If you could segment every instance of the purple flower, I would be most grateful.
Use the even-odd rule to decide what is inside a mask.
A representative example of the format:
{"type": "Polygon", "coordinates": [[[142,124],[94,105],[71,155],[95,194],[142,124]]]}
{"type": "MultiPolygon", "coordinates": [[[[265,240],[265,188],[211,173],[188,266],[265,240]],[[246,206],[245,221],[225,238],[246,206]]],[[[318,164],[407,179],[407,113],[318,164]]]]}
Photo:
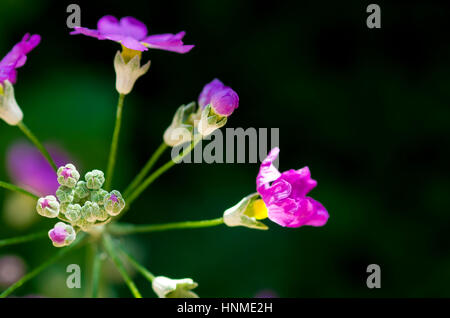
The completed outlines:
{"type": "Polygon", "coordinates": [[[182,42],[185,32],[180,32],[176,34],[164,34],[147,36],[147,28],[145,24],[138,20],[132,17],[124,17],[119,20],[113,16],[108,15],[103,17],[98,21],[96,30],[94,30],[82,27],[75,27],[73,31],[69,34],[82,34],[102,40],[111,40],[117,42],[130,49],[138,51],[145,51],[149,48],[159,49],[181,53],[188,53],[195,45],[186,45],[182,42]]]}
{"type": "Polygon", "coordinates": [[[198,103],[201,108],[205,108],[209,103],[211,106],[218,115],[229,117],[239,105],[239,97],[235,91],[229,87],[225,86],[220,80],[216,79],[205,85],[202,91],[199,96],[198,103]]]}
{"type": "Polygon", "coordinates": [[[318,184],[313,178],[312,180],[308,166],[298,170],[293,169],[280,173],[272,163],[277,157],[279,153],[279,148],[272,149],[265,160],[261,164],[259,173],[256,179],[257,189],[268,209],[268,217],[274,222],[282,226],[289,227],[299,227],[304,225],[317,226],[324,226],[329,218],[329,214],[322,204],[309,197],[305,196],[318,184]]]}
{"type": "MultiPolygon", "coordinates": [[[[55,193],[59,186],[55,172],[45,159],[36,148],[24,142],[15,143],[8,151],[7,158],[7,168],[11,178],[15,183],[40,196],[43,196],[49,193],[55,193]]],[[[64,151],[57,147],[53,146],[46,147],[58,166],[62,166],[68,162],[70,162],[69,157],[64,151]]]]}
{"type": "Polygon", "coordinates": [[[32,50],[40,43],[41,37],[36,34],[31,36],[27,32],[20,42],[15,45],[12,49],[0,62],[0,84],[7,80],[13,84],[16,83],[17,77],[17,73],[16,69],[22,67],[25,63],[27,59],[27,54],[32,50]]]}

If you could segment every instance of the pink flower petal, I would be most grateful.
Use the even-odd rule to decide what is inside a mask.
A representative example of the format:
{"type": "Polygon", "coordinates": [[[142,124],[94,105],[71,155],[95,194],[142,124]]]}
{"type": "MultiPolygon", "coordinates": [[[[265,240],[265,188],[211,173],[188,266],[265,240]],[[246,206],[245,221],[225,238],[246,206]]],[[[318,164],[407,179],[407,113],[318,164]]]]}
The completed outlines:
{"type": "Polygon", "coordinates": [[[27,59],[27,54],[32,50],[40,43],[41,37],[36,34],[31,36],[27,32],[24,36],[20,42],[15,45],[12,49],[0,62],[0,84],[4,82],[5,80],[9,80],[12,84],[16,83],[17,75],[16,69],[22,67],[25,63],[27,59]]]}
{"type": "Polygon", "coordinates": [[[316,186],[317,182],[311,178],[310,169],[307,167],[297,170],[291,169],[280,174],[278,170],[274,167],[272,163],[277,157],[280,149],[275,147],[261,164],[259,173],[256,179],[257,186],[257,190],[268,207],[268,215],[269,219],[278,224],[285,227],[298,227],[306,225],[315,226],[321,226],[325,225],[329,217],[328,212],[322,204],[305,195],[316,186]]]}
{"type": "Polygon", "coordinates": [[[175,52],[180,53],[186,53],[190,51],[195,45],[183,45],[182,39],[186,33],[183,31],[176,34],[166,34],[152,35],[144,39],[142,42],[146,44],[151,48],[158,49],[175,52]]]}

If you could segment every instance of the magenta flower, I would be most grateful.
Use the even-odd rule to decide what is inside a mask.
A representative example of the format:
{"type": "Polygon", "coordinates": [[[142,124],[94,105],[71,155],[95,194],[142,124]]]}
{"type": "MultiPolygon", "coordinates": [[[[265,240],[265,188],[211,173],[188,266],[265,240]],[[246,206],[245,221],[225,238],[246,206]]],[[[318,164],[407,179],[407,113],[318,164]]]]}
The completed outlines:
{"type": "Polygon", "coordinates": [[[198,103],[201,108],[205,108],[209,103],[211,106],[218,115],[229,117],[239,105],[239,98],[237,94],[234,90],[229,87],[225,86],[220,80],[216,79],[205,85],[202,91],[199,96],[198,103]]]}
{"type": "Polygon", "coordinates": [[[329,218],[329,214],[322,204],[309,197],[305,196],[318,184],[313,178],[312,180],[308,166],[298,170],[293,169],[280,173],[272,163],[277,157],[279,153],[279,148],[272,149],[265,160],[261,164],[259,173],[256,179],[257,189],[268,209],[268,217],[274,222],[285,227],[299,227],[304,225],[317,226],[324,226],[329,218]]]}
{"type": "Polygon", "coordinates": [[[15,84],[17,79],[17,73],[16,69],[22,67],[25,63],[27,59],[27,54],[32,50],[40,43],[41,37],[36,34],[31,36],[27,32],[20,42],[15,45],[12,49],[0,62],[0,84],[7,80],[13,84],[15,84]]]}
{"type": "Polygon", "coordinates": [[[145,51],[149,48],[159,49],[169,51],[180,53],[188,53],[195,45],[184,45],[182,39],[185,35],[185,31],[174,34],[164,34],[147,36],[147,28],[145,24],[138,20],[132,17],[124,17],[119,20],[113,16],[108,15],[103,17],[98,21],[96,30],[94,30],[82,27],[74,27],[75,30],[70,33],[71,35],[78,34],[82,34],[102,40],[111,40],[117,42],[130,49],[138,51],[145,51]]]}
{"type": "MultiPolygon", "coordinates": [[[[7,169],[12,180],[16,184],[40,196],[43,196],[49,193],[55,193],[59,186],[57,181],[55,172],[45,159],[36,148],[24,142],[15,143],[8,151],[7,156],[7,169]]],[[[68,154],[58,147],[49,145],[47,148],[52,156],[57,166],[62,166],[70,161],[68,154]]]]}

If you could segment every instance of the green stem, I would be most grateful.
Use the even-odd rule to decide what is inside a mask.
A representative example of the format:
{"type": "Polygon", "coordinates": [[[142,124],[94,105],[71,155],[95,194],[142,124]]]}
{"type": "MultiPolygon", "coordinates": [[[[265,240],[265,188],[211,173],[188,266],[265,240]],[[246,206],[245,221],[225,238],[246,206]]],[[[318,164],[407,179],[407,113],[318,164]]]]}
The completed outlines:
{"type": "Polygon", "coordinates": [[[61,248],[55,255],[39,266],[30,272],[25,275],[19,280],[4,291],[0,294],[0,298],[4,298],[8,296],[17,289],[30,280],[35,277],[48,267],[60,259],[64,256],[70,251],[83,239],[84,235],[81,235],[77,240],[70,245],[66,247],[61,248]]]}
{"type": "Polygon", "coordinates": [[[109,229],[109,233],[116,235],[125,235],[138,233],[142,233],[157,232],[171,230],[189,229],[198,228],[203,228],[217,226],[223,224],[223,217],[209,220],[193,221],[189,221],[169,223],[163,224],[141,225],[137,225],[118,223],[112,224],[109,229]]]}
{"type": "Polygon", "coordinates": [[[134,258],[121,247],[122,246],[117,245],[121,251],[123,255],[125,255],[129,263],[135,267],[137,271],[141,273],[148,281],[152,282],[155,277],[152,273],[145,268],[145,267],[138,263],[138,261],[134,258]]]}
{"type": "Polygon", "coordinates": [[[38,196],[24,189],[12,184],[1,181],[0,182],[0,187],[2,187],[6,189],[18,192],[26,195],[38,200],[39,198],[38,196]]]}
{"type": "Polygon", "coordinates": [[[42,144],[38,139],[25,124],[21,120],[17,125],[22,131],[32,142],[46,159],[52,167],[56,173],[57,167],[54,161],[48,152],[42,144]]]}
{"type": "Polygon", "coordinates": [[[106,177],[106,183],[105,187],[108,192],[111,188],[114,170],[116,159],[118,143],[120,132],[122,116],[123,104],[125,96],[124,94],[119,94],[119,97],[117,107],[115,126],[112,139],[108,163],[106,177]]]}
{"type": "Polygon", "coordinates": [[[119,271],[128,287],[135,298],[142,298],[142,296],[137,288],[135,284],[129,276],[122,262],[116,253],[115,249],[114,248],[112,240],[108,235],[104,235],[103,237],[103,241],[105,249],[108,254],[109,255],[119,271]]]}
{"type": "Polygon", "coordinates": [[[27,242],[46,237],[48,235],[47,232],[38,232],[36,233],[35,233],[23,236],[16,237],[0,240],[0,247],[4,247],[5,246],[18,244],[27,242]]]}
{"type": "Polygon", "coordinates": [[[96,244],[94,260],[93,261],[93,265],[92,286],[92,297],[97,299],[98,295],[99,285],[101,274],[102,261],[102,257],[101,256],[102,252],[98,246],[96,244]]]}
{"type": "Polygon", "coordinates": [[[167,148],[167,145],[164,141],[157,149],[153,154],[139,173],[134,179],[124,192],[124,197],[127,197],[130,193],[133,190],[139,185],[157,161],[167,148]]]}
{"type": "Polygon", "coordinates": [[[202,140],[201,137],[196,137],[194,141],[191,144],[189,148],[184,151],[172,160],[168,162],[154,172],[149,176],[127,197],[124,198],[128,207],[132,202],[139,197],[140,194],[152,183],[161,175],[168,170],[177,163],[179,162],[194,149],[198,142],[202,140]]]}

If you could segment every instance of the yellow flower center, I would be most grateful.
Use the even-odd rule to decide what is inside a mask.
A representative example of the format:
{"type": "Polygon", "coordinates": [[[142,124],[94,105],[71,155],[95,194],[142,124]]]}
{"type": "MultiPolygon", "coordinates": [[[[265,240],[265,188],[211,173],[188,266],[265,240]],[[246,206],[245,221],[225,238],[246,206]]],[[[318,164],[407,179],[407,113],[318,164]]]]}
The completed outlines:
{"type": "Polygon", "coordinates": [[[137,55],[141,58],[142,52],[140,51],[130,49],[122,45],[122,50],[121,54],[123,58],[125,63],[128,63],[131,59],[137,55]]]}
{"type": "Polygon", "coordinates": [[[260,220],[264,219],[268,217],[268,210],[263,200],[262,199],[258,199],[258,200],[253,201],[248,208],[245,214],[250,217],[254,217],[255,219],[260,220]]]}
{"type": "Polygon", "coordinates": [[[0,84],[0,95],[3,95],[4,94],[4,90],[2,84],[0,84]]]}

